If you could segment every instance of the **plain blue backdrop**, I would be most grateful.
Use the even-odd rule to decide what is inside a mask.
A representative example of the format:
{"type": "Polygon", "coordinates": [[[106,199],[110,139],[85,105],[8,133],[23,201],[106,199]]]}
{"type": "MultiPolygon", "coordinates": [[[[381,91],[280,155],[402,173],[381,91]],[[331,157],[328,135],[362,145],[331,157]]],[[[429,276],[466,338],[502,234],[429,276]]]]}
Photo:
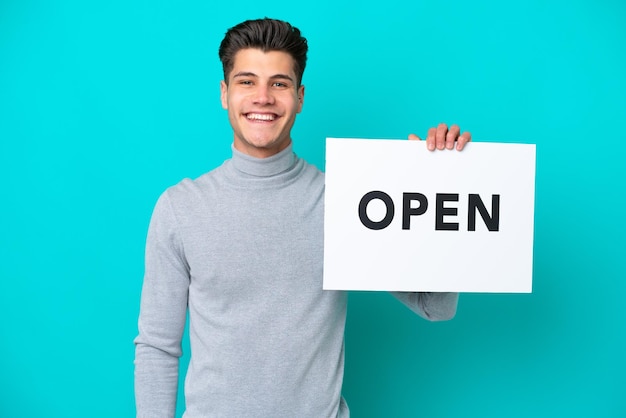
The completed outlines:
{"type": "Polygon", "coordinates": [[[386,293],[354,293],[350,294],[344,391],[354,417],[626,417],[626,317],[622,302],[626,288],[623,131],[626,114],[626,4],[621,1],[424,1],[348,2],[326,1],[262,4],[258,2],[154,1],[2,0],[0,6],[0,417],[133,417],[133,355],[143,269],[143,245],[152,208],[161,191],[185,177],[196,177],[229,158],[232,133],[219,101],[220,66],[216,49],[226,29],[244,19],[268,16],[289,20],[302,29],[310,44],[305,105],[293,133],[296,152],[323,169],[325,137],[405,138],[410,131],[424,136],[428,127],[443,121],[459,124],[479,141],[537,143],[534,292],[526,295],[462,294],[457,316],[452,322],[432,324],[419,319],[386,293]]]}

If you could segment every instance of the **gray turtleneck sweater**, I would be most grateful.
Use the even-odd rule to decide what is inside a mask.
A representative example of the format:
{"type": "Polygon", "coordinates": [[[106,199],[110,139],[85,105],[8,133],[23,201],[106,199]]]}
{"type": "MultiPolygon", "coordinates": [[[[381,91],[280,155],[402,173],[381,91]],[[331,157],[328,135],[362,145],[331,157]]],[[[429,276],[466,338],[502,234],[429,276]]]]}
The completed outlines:
{"type": "MultiPolygon", "coordinates": [[[[346,314],[346,293],[322,290],[324,174],[295,155],[290,146],[277,155],[264,159],[257,159],[233,150],[233,157],[218,168],[194,180],[187,179],[163,193],[156,204],[147,236],[145,277],[142,292],[135,362],[135,391],[138,417],[173,417],[175,412],[181,340],[188,311],[191,355],[185,382],[186,417],[349,417],[348,409],[341,395],[344,364],[344,329],[346,314]]],[[[396,293],[396,297],[420,315],[431,320],[450,319],[455,313],[458,295],[453,293],[396,293]]]]}

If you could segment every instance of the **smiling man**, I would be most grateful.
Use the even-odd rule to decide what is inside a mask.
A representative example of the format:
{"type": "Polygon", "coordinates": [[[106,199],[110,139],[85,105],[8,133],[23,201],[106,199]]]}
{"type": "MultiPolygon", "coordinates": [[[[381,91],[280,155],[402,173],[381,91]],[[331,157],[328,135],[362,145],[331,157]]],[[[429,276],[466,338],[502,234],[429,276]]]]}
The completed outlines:
{"type": "MultiPolygon", "coordinates": [[[[346,315],[346,293],[322,290],[324,174],[295,155],[292,149],[291,129],[304,101],[303,73],[306,65],[307,44],[298,29],[283,21],[263,19],[244,22],[228,30],[219,51],[224,71],[220,97],[234,132],[232,158],[195,180],[186,179],[165,191],[155,206],[146,242],[146,263],[135,357],[135,385],[137,417],[171,417],[175,414],[181,341],[188,313],[191,355],[185,383],[186,418],[211,417],[349,417],[349,410],[341,394],[344,363],[344,330],[346,315]]],[[[458,293],[398,293],[394,296],[429,321],[451,319],[456,311],[458,293]]],[[[427,143],[430,149],[462,148],[472,137],[443,124],[428,131],[427,143]]]]}
{"type": "Polygon", "coordinates": [[[235,54],[233,68],[221,83],[221,96],[222,106],[228,110],[229,120],[234,132],[234,147],[239,151],[257,158],[265,158],[278,153],[291,144],[290,132],[297,114],[303,109],[304,87],[295,73],[294,60],[289,53],[281,51],[263,51],[259,49],[246,48],[240,50],[235,54]]]}

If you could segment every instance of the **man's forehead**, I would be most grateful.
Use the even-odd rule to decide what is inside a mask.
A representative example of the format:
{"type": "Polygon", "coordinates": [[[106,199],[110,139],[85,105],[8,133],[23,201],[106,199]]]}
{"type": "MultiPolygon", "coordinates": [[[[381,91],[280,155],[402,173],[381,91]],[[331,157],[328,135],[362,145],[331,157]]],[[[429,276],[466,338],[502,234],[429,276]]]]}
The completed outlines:
{"type": "Polygon", "coordinates": [[[235,55],[233,65],[233,69],[231,72],[231,77],[239,73],[244,73],[253,74],[258,76],[265,75],[263,76],[287,75],[292,79],[295,75],[295,61],[289,53],[281,51],[264,51],[260,49],[252,48],[246,48],[238,51],[235,55]]]}

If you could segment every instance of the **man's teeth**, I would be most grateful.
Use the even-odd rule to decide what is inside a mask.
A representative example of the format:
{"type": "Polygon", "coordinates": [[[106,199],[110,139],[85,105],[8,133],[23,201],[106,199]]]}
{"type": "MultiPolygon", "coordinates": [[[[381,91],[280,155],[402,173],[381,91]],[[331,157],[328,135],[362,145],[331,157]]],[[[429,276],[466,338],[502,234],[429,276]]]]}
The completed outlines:
{"type": "Polygon", "coordinates": [[[276,118],[273,114],[263,114],[249,113],[246,115],[247,119],[252,120],[272,121],[276,118]]]}

